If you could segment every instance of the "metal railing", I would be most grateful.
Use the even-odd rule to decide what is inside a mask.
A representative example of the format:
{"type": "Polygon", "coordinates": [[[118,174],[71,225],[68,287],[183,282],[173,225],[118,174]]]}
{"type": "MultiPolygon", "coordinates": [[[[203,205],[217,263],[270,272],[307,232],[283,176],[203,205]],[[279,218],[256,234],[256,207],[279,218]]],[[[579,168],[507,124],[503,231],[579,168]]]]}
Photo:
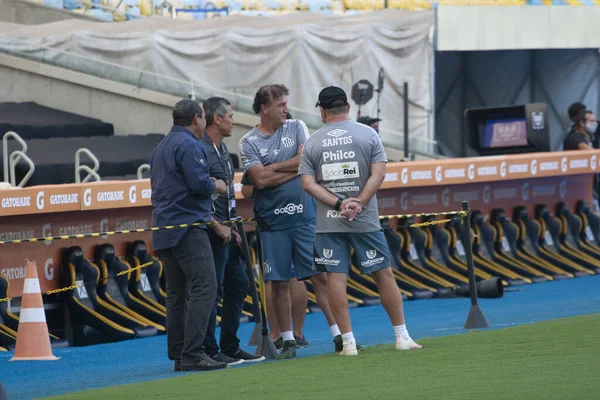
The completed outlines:
{"type": "Polygon", "coordinates": [[[140,180],[144,179],[143,177],[143,173],[146,171],[150,171],[150,165],[148,164],[141,164],[137,171],[137,178],[140,180]]]}
{"type": "Polygon", "coordinates": [[[85,148],[80,148],[75,155],[75,183],[84,183],[88,182],[93,177],[97,182],[102,180],[97,172],[99,168],[100,164],[97,158],[89,149],[85,148]],[[81,163],[81,155],[83,154],[87,155],[94,164],[94,168],[91,168],[87,165],[81,163]],[[88,174],[81,181],[80,172],[84,172],[88,174]]]}
{"type": "Polygon", "coordinates": [[[26,155],[27,149],[27,143],[15,132],[9,131],[4,134],[2,141],[3,161],[3,173],[4,181],[9,183],[14,187],[24,187],[32,176],[35,170],[35,165],[31,159],[31,158],[26,155]],[[22,160],[30,166],[28,171],[21,181],[17,185],[16,178],[16,167],[22,160]],[[16,150],[8,154],[8,141],[9,137],[15,140],[21,145],[21,150],[16,150]]]}

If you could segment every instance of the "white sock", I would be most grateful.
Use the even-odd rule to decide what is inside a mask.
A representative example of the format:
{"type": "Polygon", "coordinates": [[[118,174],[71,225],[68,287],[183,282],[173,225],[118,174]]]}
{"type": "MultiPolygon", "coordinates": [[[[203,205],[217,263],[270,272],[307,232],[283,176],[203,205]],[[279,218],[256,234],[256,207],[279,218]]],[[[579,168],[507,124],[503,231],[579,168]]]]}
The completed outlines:
{"type": "Polygon", "coordinates": [[[295,339],[293,335],[293,331],[285,331],[287,332],[282,332],[282,337],[284,341],[294,341],[295,339]]]}
{"type": "Polygon", "coordinates": [[[411,339],[407,331],[406,326],[405,324],[402,325],[394,326],[395,335],[398,336],[403,337],[401,338],[405,340],[409,340],[411,339]]]}
{"type": "Polygon", "coordinates": [[[355,338],[354,337],[353,332],[350,332],[342,334],[343,344],[345,345],[351,342],[355,342],[355,338]]]}
{"type": "Polygon", "coordinates": [[[341,335],[341,330],[340,332],[339,328],[337,324],[333,324],[335,325],[330,326],[330,331],[332,335],[334,338],[339,335],[341,335]]]}

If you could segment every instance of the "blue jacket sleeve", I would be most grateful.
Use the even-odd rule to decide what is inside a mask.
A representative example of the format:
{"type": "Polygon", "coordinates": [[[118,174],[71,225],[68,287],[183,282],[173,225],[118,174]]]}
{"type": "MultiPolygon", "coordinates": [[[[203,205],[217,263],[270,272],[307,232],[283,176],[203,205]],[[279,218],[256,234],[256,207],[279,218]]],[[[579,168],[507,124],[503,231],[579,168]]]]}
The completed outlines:
{"type": "Polygon", "coordinates": [[[207,162],[207,158],[205,152],[198,143],[194,143],[194,145],[184,148],[182,154],[180,161],[184,176],[185,182],[192,192],[197,195],[209,197],[216,191],[216,187],[210,176],[210,170],[207,162]]]}

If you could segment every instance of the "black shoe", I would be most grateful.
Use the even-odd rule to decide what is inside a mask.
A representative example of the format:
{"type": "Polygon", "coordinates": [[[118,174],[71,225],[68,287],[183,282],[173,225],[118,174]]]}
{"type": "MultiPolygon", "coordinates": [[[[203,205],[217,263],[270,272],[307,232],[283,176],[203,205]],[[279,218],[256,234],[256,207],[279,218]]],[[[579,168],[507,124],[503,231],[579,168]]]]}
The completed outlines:
{"type": "Polygon", "coordinates": [[[275,347],[277,350],[281,350],[283,346],[283,339],[281,336],[280,338],[273,342],[275,347]]]}
{"type": "Polygon", "coordinates": [[[210,356],[212,360],[219,362],[223,362],[230,366],[235,365],[243,364],[245,360],[241,359],[238,359],[230,357],[222,353],[217,353],[215,354],[210,356]]]}
{"type": "Polygon", "coordinates": [[[295,340],[286,340],[288,341],[283,341],[283,345],[281,350],[279,354],[276,356],[277,360],[289,359],[297,357],[296,356],[296,344],[295,340]]]}
{"type": "Polygon", "coordinates": [[[245,363],[249,363],[260,362],[265,360],[265,357],[260,355],[254,355],[244,351],[245,350],[237,349],[236,351],[232,352],[226,352],[225,355],[234,359],[238,359],[244,361],[245,363]]]}
{"type": "Polygon", "coordinates": [[[308,347],[309,345],[309,343],[303,335],[302,337],[294,335],[295,340],[296,342],[296,346],[297,348],[301,348],[308,347]]]}
{"type": "Polygon", "coordinates": [[[206,371],[213,370],[224,369],[228,367],[227,363],[223,362],[219,362],[212,359],[206,354],[202,354],[197,360],[186,360],[181,362],[180,367],[180,371],[206,371]]]}

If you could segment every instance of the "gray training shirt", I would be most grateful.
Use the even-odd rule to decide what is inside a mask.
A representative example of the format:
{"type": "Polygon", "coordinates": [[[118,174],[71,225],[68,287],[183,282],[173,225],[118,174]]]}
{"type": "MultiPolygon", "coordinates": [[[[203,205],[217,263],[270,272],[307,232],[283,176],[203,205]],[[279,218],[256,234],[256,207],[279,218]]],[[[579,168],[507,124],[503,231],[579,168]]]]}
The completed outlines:
{"type": "MultiPolygon", "coordinates": [[[[315,200],[303,190],[300,177],[296,176],[291,180],[281,185],[260,189],[255,189],[254,196],[254,211],[260,231],[275,231],[313,224],[315,223],[315,200]]],[[[255,128],[248,133],[240,140],[239,151],[246,172],[253,167],[260,164],[267,166],[271,164],[283,162],[293,158],[297,155],[299,145],[304,144],[309,134],[308,129],[302,120],[288,120],[271,135],[264,134],[255,128]]]]}
{"type": "MultiPolygon", "coordinates": [[[[352,197],[357,197],[363,189],[366,182],[370,176],[372,162],[387,162],[387,158],[379,136],[376,131],[367,126],[347,119],[347,121],[326,124],[312,135],[304,145],[298,175],[314,175],[318,183],[333,193],[343,198],[352,197]]],[[[379,218],[376,196],[373,196],[358,218],[350,222],[328,205],[317,201],[317,222],[316,233],[341,232],[372,232],[381,229],[379,218]]]]}

